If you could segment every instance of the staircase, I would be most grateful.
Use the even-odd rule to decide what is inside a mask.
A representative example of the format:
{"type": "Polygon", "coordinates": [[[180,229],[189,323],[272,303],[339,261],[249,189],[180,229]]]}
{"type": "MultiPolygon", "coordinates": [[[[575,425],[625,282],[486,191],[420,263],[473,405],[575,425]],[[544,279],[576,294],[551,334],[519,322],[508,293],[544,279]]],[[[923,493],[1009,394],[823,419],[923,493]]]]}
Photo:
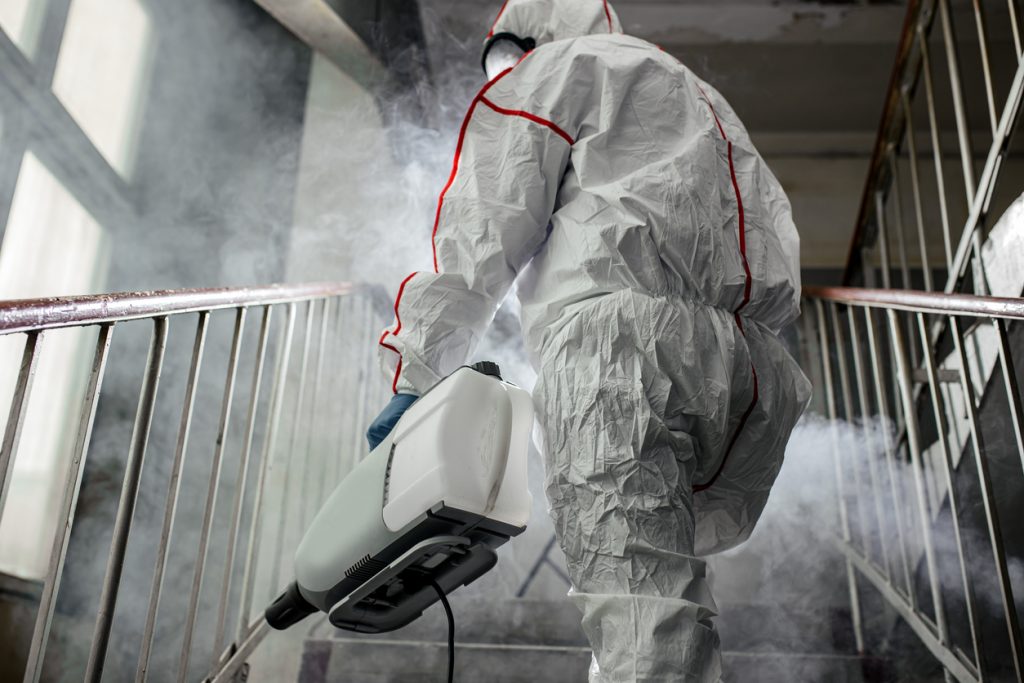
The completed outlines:
{"type": "MultiPolygon", "coordinates": [[[[519,599],[497,600],[473,597],[461,598],[455,593],[452,603],[456,621],[456,680],[504,683],[562,683],[586,681],[591,655],[579,623],[579,613],[568,600],[558,601],[519,599]]],[[[836,614],[824,624],[816,617],[779,614],[778,607],[726,606],[718,623],[725,650],[722,655],[726,681],[809,681],[863,682],[861,658],[851,654],[838,654],[836,649],[853,650],[847,620],[836,614]],[[791,637],[797,627],[803,636],[791,637]],[[776,629],[781,620],[788,628],[776,629]]],[[[326,625],[315,630],[304,642],[298,680],[302,683],[407,683],[445,680],[447,665],[447,627],[443,611],[437,606],[407,628],[385,636],[364,636],[333,631],[326,625]]]]}

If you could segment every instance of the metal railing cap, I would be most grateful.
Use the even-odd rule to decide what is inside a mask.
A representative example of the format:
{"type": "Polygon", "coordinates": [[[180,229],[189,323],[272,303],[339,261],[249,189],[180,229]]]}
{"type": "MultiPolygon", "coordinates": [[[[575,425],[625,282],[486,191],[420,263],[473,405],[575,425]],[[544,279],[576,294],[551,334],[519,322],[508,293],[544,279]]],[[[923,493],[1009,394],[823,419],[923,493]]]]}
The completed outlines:
{"type": "Polygon", "coordinates": [[[350,294],[363,289],[364,285],[342,282],[278,284],[255,287],[160,290],[17,300],[0,301],[0,335],[37,330],[111,323],[120,321],[241,307],[287,303],[322,297],[350,294]]]}
{"type": "Polygon", "coordinates": [[[991,318],[1024,319],[1024,299],[963,294],[951,294],[910,290],[879,289],[807,286],[802,289],[805,297],[856,306],[874,306],[906,311],[991,318]]]}

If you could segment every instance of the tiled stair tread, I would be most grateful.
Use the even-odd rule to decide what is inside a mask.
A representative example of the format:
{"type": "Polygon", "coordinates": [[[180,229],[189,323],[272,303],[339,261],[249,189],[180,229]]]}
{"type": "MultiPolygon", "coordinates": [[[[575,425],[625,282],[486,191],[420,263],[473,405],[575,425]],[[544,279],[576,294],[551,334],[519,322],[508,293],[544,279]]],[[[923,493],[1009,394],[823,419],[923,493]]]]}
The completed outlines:
{"type": "MultiPolygon", "coordinates": [[[[299,683],[402,683],[444,681],[447,664],[447,643],[396,640],[373,642],[358,638],[308,639],[304,650],[299,683]]],[[[576,646],[504,645],[457,643],[455,680],[460,681],[492,681],[496,683],[535,683],[585,681],[590,659],[589,649],[576,646]]],[[[784,681],[795,683],[825,681],[857,683],[861,681],[859,657],[849,655],[812,655],[796,653],[754,653],[725,651],[723,655],[724,680],[769,682],[784,681]]]]}
{"type": "MultiPolygon", "coordinates": [[[[458,641],[464,643],[534,644],[549,646],[585,646],[587,642],[580,626],[580,614],[569,600],[557,601],[518,599],[499,600],[463,599],[453,596],[452,604],[458,641]]],[[[722,615],[716,619],[724,647],[732,651],[753,652],[776,651],[827,654],[853,652],[853,644],[847,616],[822,610],[813,614],[758,605],[722,606],[722,615]]],[[[392,633],[366,636],[338,630],[337,636],[374,642],[391,640],[437,642],[446,640],[447,628],[444,612],[436,605],[428,610],[422,617],[408,626],[392,633]]],[[[333,629],[324,623],[312,635],[327,638],[333,629]]]]}

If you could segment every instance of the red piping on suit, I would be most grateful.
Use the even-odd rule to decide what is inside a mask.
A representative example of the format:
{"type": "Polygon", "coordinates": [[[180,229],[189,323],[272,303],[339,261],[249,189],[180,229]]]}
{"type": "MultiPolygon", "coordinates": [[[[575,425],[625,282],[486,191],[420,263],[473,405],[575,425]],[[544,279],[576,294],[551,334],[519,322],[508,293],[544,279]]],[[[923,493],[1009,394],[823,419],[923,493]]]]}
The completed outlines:
{"type": "MultiPolygon", "coordinates": [[[[439,273],[439,266],[435,239],[439,225],[445,195],[453,183],[458,171],[461,153],[468,125],[478,103],[482,102],[496,113],[523,118],[548,128],[564,139],[571,146],[574,139],[553,122],[526,111],[506,109],[497,105],[485,97],[486,91],[515,67],[510,67],[502,72],[482,88],[474,98],[461,125],[451,172],[447,182],[439,196],[431,238],[435,273],[439,273]]],[[[399,304],[406,285],[416,273],[412,273],[402,282],[394,306],[396,325],[394,330],[385,330],[378,344],[398,354],[399,358],[392,384],[393,393],[397,393],[397,383],[402,367],[402,357],[397,348],[385,341],[388,336],[397,336],[402,327],[399,311],[399,304]]]]}
{"type": "MultiPolygon", "coordinates": [[[[707,95],[700,86],[697,86],[704,98],[713,116],[722,137],[727,143],[729,170],[737,204],[738,216],[738,236],[740,252],[745,274],[744,295],[740,305],[734,310],[734,317],[737,327],[745,338],[745,333],[739,312],[749,303],[752,289],[752,278],[746,254],[745,223],[744,208],[733,161],[733,147],[707,95]]],[[[758,378],[755,366],[751,362],[751,372],[753,380],[753,396],[751,402],[741,418],[718,468],[706,483],[693,486],[694,493],[709,489],[720,476],[736,442],[758,402],[759,395],[758,378]]]]}
{"type": "MultiPolygon", "coordinates": [[[[473,99],[461,126],[451,172],[447,182],[439,196],[431,238],[433,255],[434,273],[439,272],[439,268],[436,245],[436,237],[445,196],[453,183],[457,174],[465,135],[470,121],[478,103],[483,102],[490,108],[500,114],[521,117],[549,128],[572,145],[574,140],[562,129],[552,122],[528,112],[501,108],[489,100],[485,96],[489,89],[515,67],[509,67],[484,86],[473,99]]],[[[521,58],[520,62],[527,57],[528,53],[521,58]]]]}
{"type": "Polygon", "coordinates": [[[385,342],[385,340],[389,335],[396,336],[402,328],[402,323],[399,314],[399,304],[407,284],[417,273],[415,272],[406,277],[401,284],[394,305],[394,310],[396,321],[396,325],[394,330],[385,330],[379,341],[379,345],[392,351],[398,354],[399,358],[392,384],[393,393],[397,393],[397,383],[402,367],[402,359],[401,352],[394,346],[385,342]]]}
{"type": "Polygon", "coordinates": [[[448,179],[439,196],[431,238],[432,244],[434,273],[439,272],[436,248],[434,242],[438,228],[443,204],[446,193],[453,183],[457,173],[466,132],[470,121],[478,103],[482,100],[489,89],[515,67],[509,67],[483,86],[472,101],[461,125],[451,171],[448,179]]]}
{"type": "Polygon", "coordinates": [[[570,146],[574,144],[573,138],[561,128],[551,121],[525,111],[508,109],[498,106],[486,97],[481,97],[482,102],[497,113],[509,116],[514,116],[521,117],[548,128],[564,139],[570,146]]]}

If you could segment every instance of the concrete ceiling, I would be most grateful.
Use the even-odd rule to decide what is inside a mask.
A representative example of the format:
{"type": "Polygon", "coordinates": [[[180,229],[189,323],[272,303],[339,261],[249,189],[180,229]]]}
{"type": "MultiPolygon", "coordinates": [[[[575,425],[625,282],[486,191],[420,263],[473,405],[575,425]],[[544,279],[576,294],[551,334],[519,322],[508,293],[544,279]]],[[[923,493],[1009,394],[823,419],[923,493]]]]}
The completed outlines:
{"type": "MultiPolygon", "coordinates": [[[[767,153],[775,149],[781,153],[870,154],[905,10],[903,3],[825,3],[773,0],[719,0],[699,2],[678,2],[667,0],[616,0],[613,4],[627,32],[650,41],[673,53],[703,78],[717,87],[730,101],[767,153]]],[[[444,43],[478,43],[501,3],[475,0],[421,0],[432,57],[449,49],[444,43]]]]}

